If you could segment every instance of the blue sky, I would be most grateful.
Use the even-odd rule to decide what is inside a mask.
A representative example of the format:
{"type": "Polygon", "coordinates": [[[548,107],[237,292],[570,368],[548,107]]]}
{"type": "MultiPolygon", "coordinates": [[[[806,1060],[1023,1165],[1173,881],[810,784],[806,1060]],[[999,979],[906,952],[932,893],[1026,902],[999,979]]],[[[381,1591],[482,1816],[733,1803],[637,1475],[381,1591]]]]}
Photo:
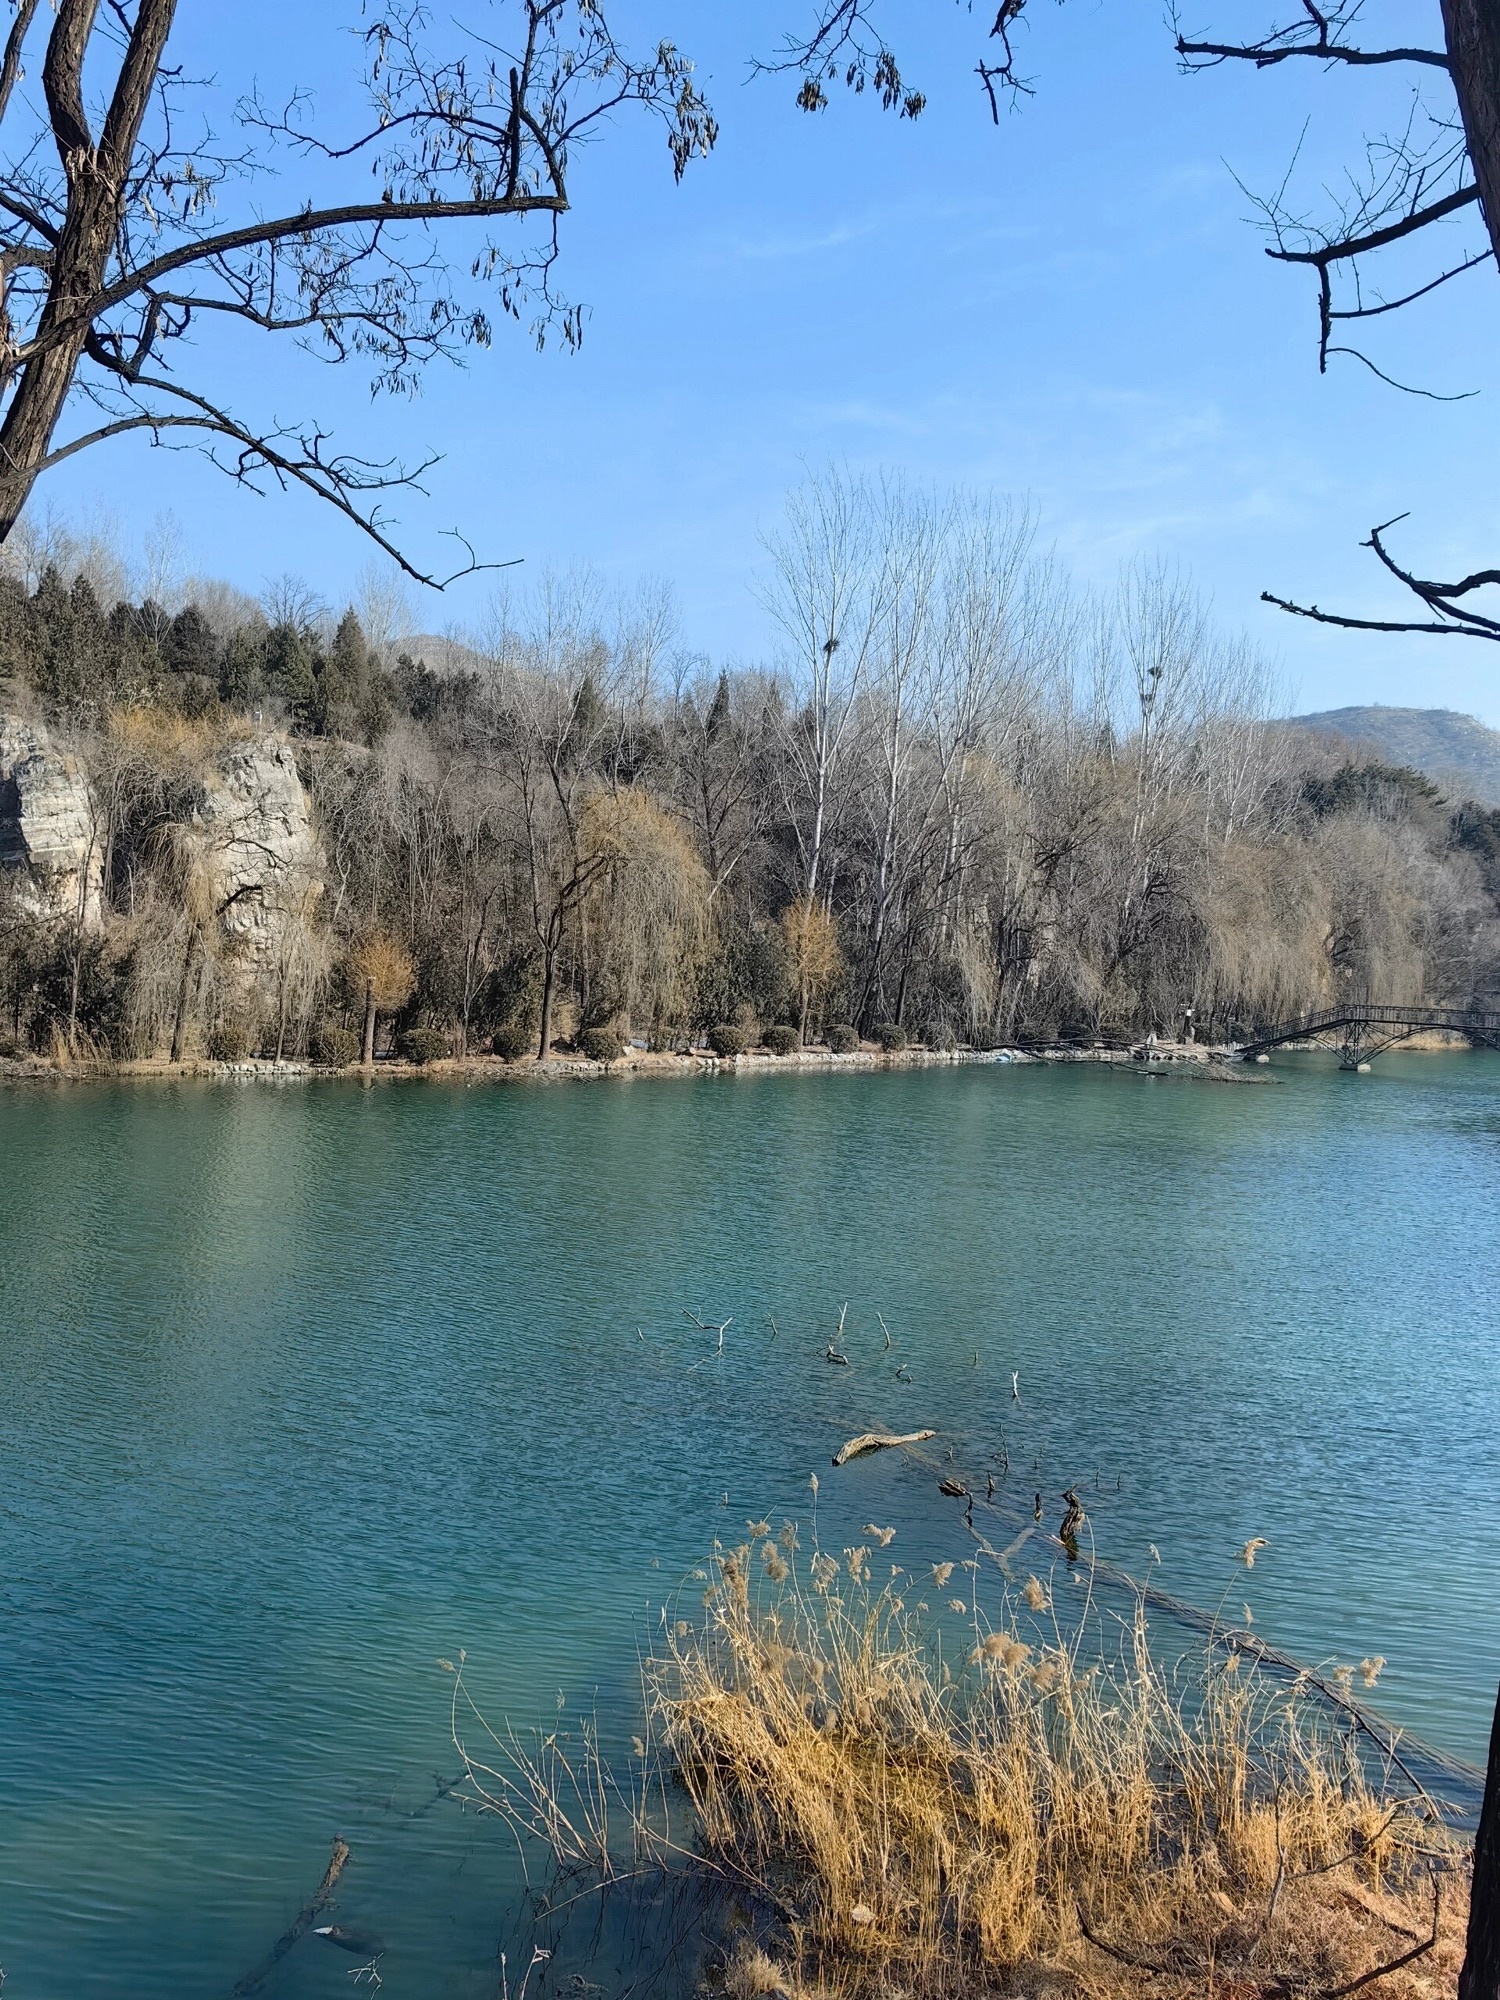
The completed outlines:
{"type": "MultiPolygon", "coordinates": [[[[536,354],[522,332],[504,333],[464,371],[437,367],[413,403],[370,402],[365,382],[253,341],[205,359],[206,375],[244,413],[321,414],[345,447],[443,454],[426,499],[400,498],[404,538],[422,559],[441,560],[440,530],[458,524],[487,557],[594,566],[610,585],[663,576],[676,588],[685,643],[721,657],[757,658],[771,639],[751,589],[763,530],[804,468],[832,461],[1031,496],[1042,531],[1083,581],[1104,587],[1133,555],[1167,555],[1193,573],[1226,623],[1247,629],[1280,663],[1297,707],[1376,701],[1459,707],[1500,725],[1500,648],[1320,632],[1258,604],[1261,588],[1362,610],[1394,604],[1358,543],[1373,523],[1410,509],[1403,550],[1436,573],[1500,559],[1493,273],[1479,272],[1383,328],[1371,349],[1397,377],[1479,396],[1454,404],[1397,395],[1352,361],[1318,377],[1311,281],[1265,259],[1239,185],[1273,189],[1296,151],[1310,202],[1367,130],[1401,122],[1410,86],[1393,71],[1327,75],[1311,64],[1180,77],[1160,10],[1148,0],[1037,0],[1022,51],[1037,94],[993,126],[971,72],[986,23],[964,7],[931,0],[891,10],[907,68],[930,102],[914,124],[845,97],[814,117],[796,110],[785,80],[749,80],[747,58],[772,47],[783,12],[674,0],[629,0],[617,17],[638,40],[667,34],[694,55],[723,126],[719,151],[674,187],[659,132],[622,123],[576,169],[561,281],[590,307],[583,352],[536,354]]],[[[309,501],[249,498],[191,460],[128,441],[76,461],[48,483],[46,503],[66,513],[112,515],[130,528],[168,510],[181,523],[191,565],[249,587],[290,569],[337,601],[369,558],[357,536],[309,501]]],[[[344,81],[357,0],[184,10],[180,53],[226,86],[309,84],[330,132],[352,108],[344,81]]],[[[487,586],[475,581],[419,609],[428,630],[480,618],[487,586]]],[[[1436,0],[1405,0],[1381,13],[1437,35],[1436,0]]],[[[1251,11],[1225,2],[1219,26],[1251,11]]]]}

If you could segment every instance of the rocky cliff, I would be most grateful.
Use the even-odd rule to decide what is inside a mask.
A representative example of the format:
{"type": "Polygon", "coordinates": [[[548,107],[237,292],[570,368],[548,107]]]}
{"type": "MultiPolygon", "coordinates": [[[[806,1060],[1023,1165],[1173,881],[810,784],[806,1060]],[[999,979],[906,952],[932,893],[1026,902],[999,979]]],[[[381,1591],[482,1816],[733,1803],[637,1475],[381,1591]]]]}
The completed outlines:
{"type": "Polygon", "coordinates": [[[283,738],[270,735],[234,744],[218,756],[207,776],[195,821],[203,836],[205,864],[218,921],[234,956],[254,978],[274,967],[289,924],[310,918],[322,896],[322,857],[291,747],[283,738]]]}
{"type": "MultiPolygon", "coordinates": [[[[232,742],[207,756],[198,778],[196,801],[184,830],[198,863],[204,900],[226,948],[222,962],[247,982],[261,983],[273,977],[290,925],[311,919],[322,896],[322,855],[291,747],[283,737],[270,735],[232,742]]],[[[104,840],[83,758],[60,747],[41,724],[0,715],[0,863],[24,907],[45,922],[81,921],[91,931],[105,923],[104,840]]]]}
{"type": "Polygon", "coordinates": [[[56,748],[44,726],[0,715],[0,869],[8,877],[22,907],[43,920],[80,922],[89,930],[101,923],[103,908],[103,856],[87,775],[79,759],[56,748]]]}

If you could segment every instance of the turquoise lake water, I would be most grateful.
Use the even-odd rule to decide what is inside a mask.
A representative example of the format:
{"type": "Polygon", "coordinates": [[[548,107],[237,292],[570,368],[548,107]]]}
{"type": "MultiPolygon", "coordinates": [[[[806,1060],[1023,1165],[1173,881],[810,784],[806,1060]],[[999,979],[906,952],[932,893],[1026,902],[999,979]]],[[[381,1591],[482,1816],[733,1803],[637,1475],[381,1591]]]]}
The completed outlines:
{"type": "MultiPolygon", "coordinates": [[[[1035,1489],[1055,1527],[1064,1485],[1081,1488],[1101,1553],[1141,1572],[1155,1543],[1163,1587],[1202,1606],[1250,1600],[1265,1637],[1306,1660],[1389,1659],[1375,1699],[1386,1716],[1465,1758],[1482,1756],[1500,1667],[1500,1058],[1386,1056],[1362,1079],[1305,1056],[1233,1085],[1028,1066],[516,1087],[206,1084],[15,1088],[0,1095],[0,1955],[10,2000],[227,1996],[317,1885],[336,1832],[352,1846],[334,1915],[382,1940],[383,2000],[496,1995],[499,1949],[524,1965],[533,1940],[506,1834],[438,1792],[455,1771],[441,1658],[466,1648],[472,1686],[493,1715],[527,1726],[596,1713],[613,1745],[634,1729],[638,1658],[670,1584],[750,1516],[809,1518],[815,1469],[823,1540],[837,1548],[869,1520],[893,1523],[908,1563],[963,1558],[972,1547],[931,1466],[887,1453],[833,1472],[829,1454],[852,1431],[933,1424],[965,1476],[1012,1457],[1000,1501],[1028,1521],[1035,1489]],[[823,1359],[845,1300],[848,1369],[823,1359]],[[721,1357],[683,1313],[729,1325],[721,1357]],[[1270,1541],[1251,1575],[1233,1557],[1249,1535],[1270,1541]]],[[[288,2000],[353,1993],[351,1958],[304,1937],[261,1990],[288,2000]]],[[[611,1996],[632,1991],[632,1936],[607,1924],[592,1955],[564,1939],[550,1992],[579,1964],[611,1996]]]]}

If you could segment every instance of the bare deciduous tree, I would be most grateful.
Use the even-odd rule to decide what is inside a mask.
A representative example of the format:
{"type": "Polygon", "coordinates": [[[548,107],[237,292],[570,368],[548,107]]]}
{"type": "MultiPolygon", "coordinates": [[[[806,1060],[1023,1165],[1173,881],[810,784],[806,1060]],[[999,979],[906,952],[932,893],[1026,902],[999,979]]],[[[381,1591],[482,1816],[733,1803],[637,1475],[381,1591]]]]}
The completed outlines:
{"type": "Polygon", "coordinates": [[[274,107],[250,91],[226,112],[235,131],[225,138],[190,118],[189,85],[168,54],[178,0],[57,0],[50,17],[37,0],[16,0],[0,66],[0,543],[11,533],[40,476],[76,454],[128,433],[195,444],[237,482],[303,488],[336,507],[417,580],[442,581],[401,553],[378,497],[425,470],[338,453],[316,421],[289,427],[235,408],[214,377],[214,336],[243,327],[286,336],[324,359],[368,364],[377,390],[406,391],[429,361],[490,343],[493,318],[535,309],[537,327],[577,341],[579,316],[552,291],[558,220],[569,207],[569,172],[576,149],[618,111],[635,107],[663,121],[676,174],[712,146],[716,129],[686,60],[668,43],[638,61],[619,44],[594,0],[511,0],[483,27],[432,15],[415,0],[381,0],[364,14],[366,122],[334,137],[303,94],[274,107]],[[294,166],[303,184],[279,212],[259,191],[294,166]],[[529,221],[538,233],[512,248],[484,227],[529,221]],[[17,87],[39,53],[41,96],[17,87]],[[471,271],[475,292],[464,297],[457,270],[471,271]]]}
{"type": "Polygon", "coordinates": [[[888,614],[893,580],[885,541],[886,513],[865,481],[832,470],[811,480],[789,498],[785,526],[765,542],[773,566],[765,599],[786,640],[785,666],[793,703],[787,712],[786,757],[802,895],[814,899],[822,889],[830,825],[837,813],[858,700],[869,676],[888,614]]]}

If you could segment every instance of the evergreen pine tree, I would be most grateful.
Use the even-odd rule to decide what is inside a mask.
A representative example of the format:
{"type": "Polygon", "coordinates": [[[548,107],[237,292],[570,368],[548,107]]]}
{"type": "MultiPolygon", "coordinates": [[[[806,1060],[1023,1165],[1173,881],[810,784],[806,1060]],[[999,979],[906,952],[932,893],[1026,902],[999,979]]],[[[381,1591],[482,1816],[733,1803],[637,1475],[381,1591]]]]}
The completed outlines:
{"type": "Polygon", "coordinates": [[[320,726],[322,703],[317,671],[320,663],[313,638],[291,624],[283,623],[271,628],[265,643],[265,680],[268,690],[280,698],[294,724],[303,728],[320,726]]]}

